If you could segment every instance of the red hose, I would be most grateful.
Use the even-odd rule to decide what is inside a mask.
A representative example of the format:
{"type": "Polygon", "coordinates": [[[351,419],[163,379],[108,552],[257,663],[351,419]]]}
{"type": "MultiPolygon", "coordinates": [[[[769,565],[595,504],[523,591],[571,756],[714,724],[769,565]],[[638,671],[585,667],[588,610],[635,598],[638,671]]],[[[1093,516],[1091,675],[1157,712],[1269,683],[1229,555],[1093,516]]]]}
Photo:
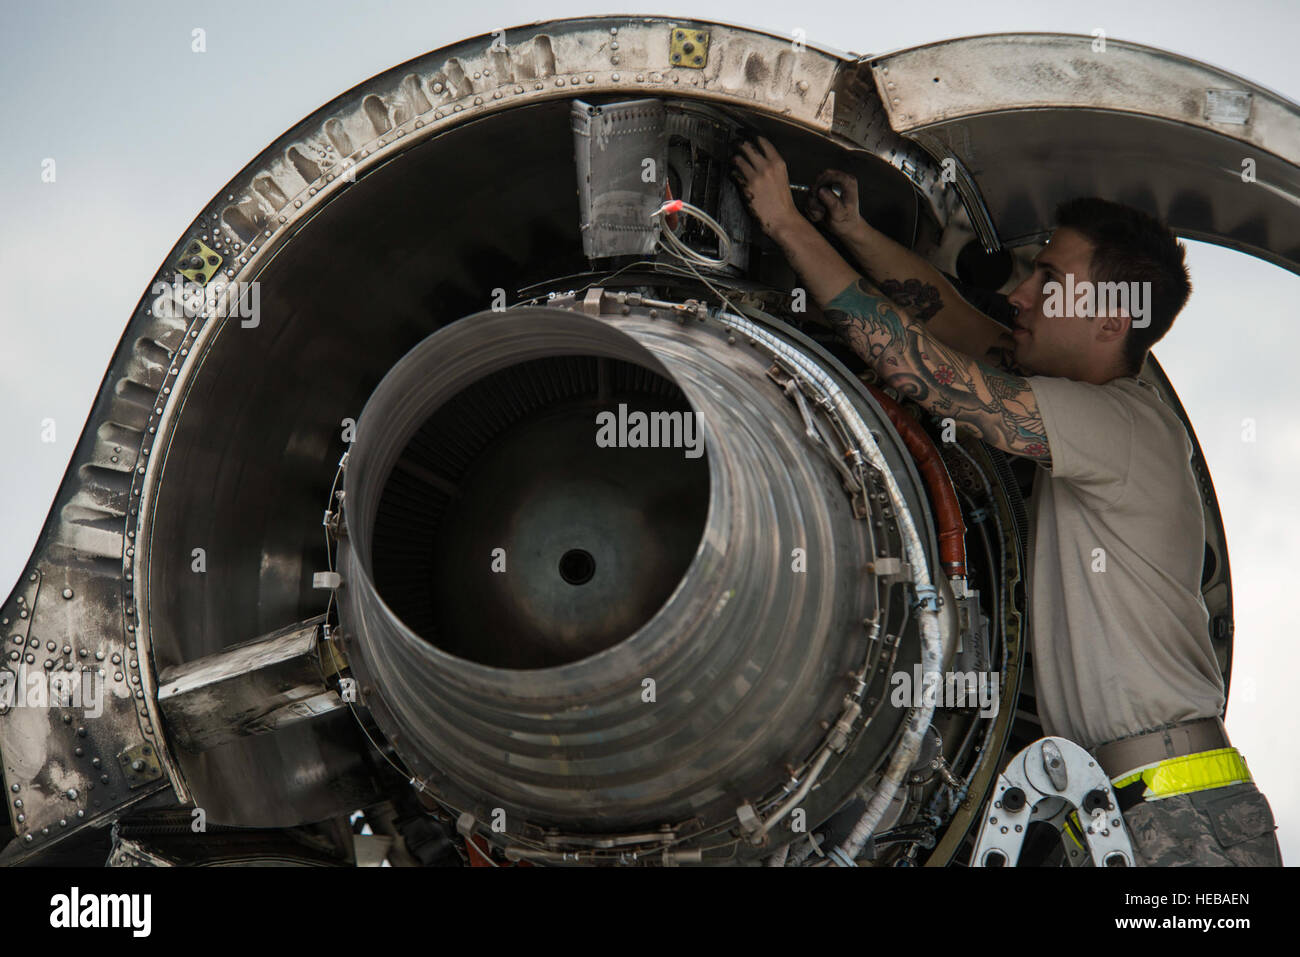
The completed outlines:
{"type": "Polygon", "coordinates": [[[878,401],[903,439],[927,486],[939,529],[938,536],[941,564],[949,577],[966,577],[965,523],[955,489],[936,446],[917,420],[907,413],[901,405],[876,386],[867,384],[867,388],[878,401]]]}

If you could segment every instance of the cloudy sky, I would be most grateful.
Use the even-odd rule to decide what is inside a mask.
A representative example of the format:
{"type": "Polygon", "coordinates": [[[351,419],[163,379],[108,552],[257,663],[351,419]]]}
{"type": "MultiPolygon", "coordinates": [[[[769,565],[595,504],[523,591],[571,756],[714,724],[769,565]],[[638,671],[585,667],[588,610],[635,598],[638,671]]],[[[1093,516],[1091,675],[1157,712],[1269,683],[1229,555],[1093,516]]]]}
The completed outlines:
{"type": "MultiPolygon", "coordinates": [[[[167,252],[214,192],[285,129],[343,91],[393,65],[468,36],[548,18],[620,11],[711,18],[782,32],[804,31],[808,41],[858,53],[878,53],[965,34],[1026,31],[1092,32],[1160,47],[1233,71],[1293,99],[1300,99],[1300,60],[1293,47],[1300,30],[1300,5],[1290,0],[1180,0],[1067,3],[937,0],[922,4],[764,0],[713,0],[684,4],[482,0],[472,4],[235,0],[211,6],[153,2],[4,1],[0,16],[0,123],[6,147],[0,154],[0,447],[6,450],[0,476],[5,534],[0,542],[0,595],[5,595],[24,567],[127,318],[167,252]],[[207,53],[191,53],[191,30],[206,30],[207,53]],[[42,162],[51,157],[57,164],[56,183],[41,182],[42,162]],[[56,423],[56,442],[41,442],[44,419],[56,423]]],[[[1296,768],[1294,685],[1300,660],[1286,550],[1300,539],[1295,477],[1300,473],[1300,423],[1297,419],[1300,278],[1237,253],[1192,243],[1189,258],[1196,293],[1157,353],[1191,417],[1212,471],[1227,530],[1234,581],[1236,643],[1228,728],[1275,810],[1285,860],[1300,864],[1300,773],[1296,768]],[[1242,441],[1242,421],[1255,420],[1256,441],[1242,441]]]]}

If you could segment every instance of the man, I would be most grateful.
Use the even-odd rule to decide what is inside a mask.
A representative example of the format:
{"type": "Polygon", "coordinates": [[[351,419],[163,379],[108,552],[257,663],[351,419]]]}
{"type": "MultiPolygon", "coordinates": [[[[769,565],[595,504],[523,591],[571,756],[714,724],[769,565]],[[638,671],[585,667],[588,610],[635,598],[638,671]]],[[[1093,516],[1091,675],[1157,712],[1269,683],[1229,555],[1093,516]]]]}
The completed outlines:
{"type": "Polygon", "coordinates": [[[859,214],[855,180],[828,170],[817,180],[808,211],[841,239],[878,285],[858,274],[794,206],[784,163],[768,140],[743,144],[735,162],[746,198],[765,232],[778,243],[838,333],[887,383],[937,416],[950,416],[1000,450],[1036,461],[1029,550],[1032,648],[1037,699],[1044,730],[1087,747],[1112,779],[1141,865],[1281,865],[1272,812],[1223,729],[1224,689],[1208,632],[1208,614],[1200,594],[1205,529],[1186,429],[1139,374],[1150,347],[1165,334],[1190,293],[1182,246],[1165,226],[1137,210],[1093,198],[1063,203],[1052,239],[1034,262],[1034,271],[1008,298],[1017,311],[1013,334],[966,302],[936,268],[868,226],[859,214]],[[1135,283],[1128,298],[1099,311],[1060,292],[1103,289],[1101,283],[1135,283]]]}

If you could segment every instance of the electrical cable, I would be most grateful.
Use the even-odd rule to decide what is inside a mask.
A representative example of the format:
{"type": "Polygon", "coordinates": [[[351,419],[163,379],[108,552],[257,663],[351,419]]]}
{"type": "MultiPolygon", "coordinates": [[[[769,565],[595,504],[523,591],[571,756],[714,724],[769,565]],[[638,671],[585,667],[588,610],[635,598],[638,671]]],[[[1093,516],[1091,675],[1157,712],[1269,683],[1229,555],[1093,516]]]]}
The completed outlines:
{"type": "Polygon", "coordinates": [[[676,255],[684,260],[706,268],[716,269],[726,267],[731,253],[732,243],[727,231],[709,213],[682,199],[672,199],[665,202],[651,214],[651,218],[659,217],[660,233],[658,240],[665,250],[676,255]],[[718,258],[707,257],[693,249],[680,239],[668,224],[667,216],[681,212],[693,216],[718,236],[720,254],[718,258]]]}

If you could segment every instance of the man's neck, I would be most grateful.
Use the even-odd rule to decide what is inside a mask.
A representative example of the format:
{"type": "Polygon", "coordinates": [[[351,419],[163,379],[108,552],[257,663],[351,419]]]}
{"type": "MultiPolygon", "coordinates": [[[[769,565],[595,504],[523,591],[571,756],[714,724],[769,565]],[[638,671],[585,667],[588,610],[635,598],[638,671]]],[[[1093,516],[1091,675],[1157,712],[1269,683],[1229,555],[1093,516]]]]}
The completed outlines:
{"type": "Polygon", "coordinates": [[[1103,364],[1086,364],[1065,377],[1096,385],[1104,385],[1110,382],[1122,379],[1133,378],[1119,362],[1108,362],[1103,364]]]}

